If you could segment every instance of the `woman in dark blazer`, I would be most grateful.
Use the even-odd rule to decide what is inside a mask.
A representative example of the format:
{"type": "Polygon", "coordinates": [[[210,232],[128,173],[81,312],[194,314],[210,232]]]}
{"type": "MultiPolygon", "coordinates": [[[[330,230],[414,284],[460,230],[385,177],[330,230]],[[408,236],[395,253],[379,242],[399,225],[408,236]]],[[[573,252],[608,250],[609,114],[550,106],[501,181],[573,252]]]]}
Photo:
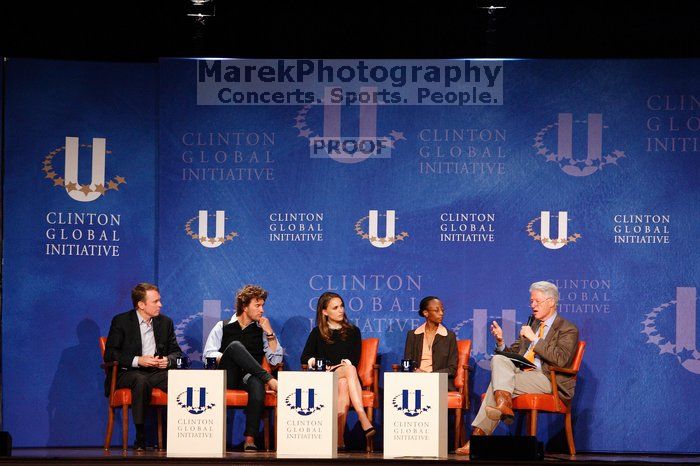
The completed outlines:
{"type": "Polygon", "coordinates": [[[434,296],[429,296],[422,299],[419,306],[419,315],[425,319],[425,323],[408,333],[405,344],[404,359],[414,361],[416,372],[429,372],[448,373],[448,390],[455,390],[454,379],[457,367],[457,353],[456,334],[442,325],[444,310],[441,300],[434,296]]]}
{"type": "Polygon", "coordinates": [[[357,367],[361,356],[362,342],[360,329],[348,321],[343,300],[337,293],[325,292],[319,298],[317,305],[316,326],[312,329],[301,355],[301,363],[313,368],[317,358],[330,361],[326,371],[336,371],[338,375],[338,444],[340,449],[344,448],[344,431],[346,419],[350,403],[356,411],[359,421],[366,437],[370,438],[376,434],[376,430],[369,420],[363,408],[362,399],[362,389],[357,372],[357,367]]]}

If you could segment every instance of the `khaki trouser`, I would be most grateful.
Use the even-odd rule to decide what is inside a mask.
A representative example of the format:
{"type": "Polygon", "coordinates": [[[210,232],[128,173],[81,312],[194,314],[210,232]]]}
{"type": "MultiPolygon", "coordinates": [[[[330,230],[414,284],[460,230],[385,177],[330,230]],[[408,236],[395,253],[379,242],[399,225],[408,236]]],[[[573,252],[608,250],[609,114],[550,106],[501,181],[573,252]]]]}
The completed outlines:
{"type": "Polygon", "coordinates": [[[523,371],[517,368],[513,362],[505,356],[495,355],[491,361],[491,366],[492,370],[491,381],[486,391],[486,395],[472,424],[473,427],[478,427],[484,431],[489,436],[497,426],[498,422],[490,419],[486,416],[486,406],[496,406],[494,391],[499,390],[510,392],[514,398],[521,394],[534,393],[551,393],[551,383],[548,377],[538,369],[530,371],[523,371]]]}

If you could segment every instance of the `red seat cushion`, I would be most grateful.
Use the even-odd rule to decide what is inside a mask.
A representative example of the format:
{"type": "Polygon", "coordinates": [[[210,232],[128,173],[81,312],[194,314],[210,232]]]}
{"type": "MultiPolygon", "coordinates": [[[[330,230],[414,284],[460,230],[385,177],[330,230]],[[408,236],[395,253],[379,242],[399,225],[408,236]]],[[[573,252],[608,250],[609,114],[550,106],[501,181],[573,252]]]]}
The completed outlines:
{"type": "Polygon", "coordinates": [[[459,392],[455,391],[448,391],[448,409],[454,409],[461,408],[464,406],[463,402],[463,398],[459,392]]]}
{"type": "Polygon", "coordinates": [[[125,405],[131,405],[131,390],[126,388],[115,389],[114,395],[111,401],[111,407],[117,407],[125,405]]]}
{"type": "Polygon", "coordinates": [[[374,405],[374,394],[372,391],[364,390],[363,389],[362,394],[363,407],[373,407],[374,405]]]}
{"type": "MultiPolygon", "coordinates": [[[[226,407],[245,407],[248,402],[248,394],[245,390],[231,389],[226,389],[226,407]]],[[[269,407],[276,407],[277,403],[277,395],[274,391],[267,390],[266,393],[264,406],[269,407]]]]}
{"type": "MultiPolygon", "coordinates": [[[[132,404],[132,393],[130,388],[120,388],[115,390],[111,405],[113,407],[118,407],[132,404]]],[[[155,387],[152,391],[150,403],[151,405],[162,406],[167,406],[167,393],[155,387]]]]}
{"type": "Polygon", "coordinates": [[[555,409],[555,400],[553,395],[549,394],[525,394],[517,397],[513,398],[513,409],[522,410],[533,410],[555,412],[565,414],[567,411],[567,407],[560,399],[559,410],[555,409]]]}
{"type": "Polygon", "coordinates": [[[152,391],[150,404],[160,406],[167,406],[168,397],[167,393],[155,387],[152,391]]]}

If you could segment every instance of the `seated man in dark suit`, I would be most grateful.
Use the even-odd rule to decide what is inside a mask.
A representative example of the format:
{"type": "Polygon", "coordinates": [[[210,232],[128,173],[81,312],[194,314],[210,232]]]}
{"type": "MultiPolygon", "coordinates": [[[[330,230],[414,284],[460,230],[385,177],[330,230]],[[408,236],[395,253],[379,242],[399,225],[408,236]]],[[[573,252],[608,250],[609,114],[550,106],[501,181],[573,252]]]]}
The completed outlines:
{"type": "MultiPolygon", "coordinates": [[[[181,350],[176,340],[173,321],[160,313],[162,305],[158,288],[154,285],[140,282],[132,291],[132,301],[135,309],[116,315],[112,320],[106,344],[104,358],[105,362],[118,361],[120,369],[117,373],[116,388],[130,388],[132,392],[132,413],[136,431],[135,449],[145,450],[145,435],[144,430],[145,410],[149,403],[152,389],[157,387],[167,392],[167,368],[174,367],[176,358],[182,355],[181,350]]],[[[110,380],[109,375],[104,385],[108,396],[110,380]]]]}
{"type": "MultiPolygon", "coordinates": [[[[578,342],[578,330],[575,325],[557,314],[559,295],[558,288],[550,282],[541,281],[533,283],[530,287],[530,307],[532,311],[533,323],[522,327],[519,338],[509,347],[505,347],[502,328],[494,321],[491,326],[491,333],[495,336],[498,350],[516,353],[530,361],[534,368],[520,368],[508,357],[501,355],[494,355],[491,362],[491,381],[481,406],[472,424],[473,428],[472,435],[490,435],[500,421],[510,425],[513,421],[512,398],[522,394],[535,393],[552,393],[552,386],[549,378],[550,366],[567,367],[571,365],[578,342]]],[[[575,381],[570,375],[558,374],[557,379],[560,398],[566,401],[571,400],[574,390],[575,381]]],[[[471,443],[467,442],[463,447],[457,449],[455,453],[469,455],[471,443]]]]}

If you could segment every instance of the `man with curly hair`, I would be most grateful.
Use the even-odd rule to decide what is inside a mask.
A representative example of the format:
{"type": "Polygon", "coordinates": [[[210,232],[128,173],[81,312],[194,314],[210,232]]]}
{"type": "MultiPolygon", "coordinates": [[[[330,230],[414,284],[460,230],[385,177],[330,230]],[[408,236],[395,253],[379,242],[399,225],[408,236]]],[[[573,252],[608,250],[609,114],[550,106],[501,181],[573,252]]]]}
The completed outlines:
{"type": "Polygon", "coordinates": [[[272,328],[269,319],[263,316],[264,312],[263,306],[268,296],[268,292],[258,285],[246,285],[236,295],[236,315],[229,320],[217,322],[208,337],[205,345],[203,357],[216,357],[219,368],[227,371],[227,389],[242,389],[248,391],[248,404],[246,408],[246,422],[244,452],[256,452],[255,437],[259,434],[261,416],[264,408],[266,385],[273,391],[277,391],[277,380],[260,365],[263,355],[272,366],[280,364],[283,358],[283,349],[272,328]]]}

